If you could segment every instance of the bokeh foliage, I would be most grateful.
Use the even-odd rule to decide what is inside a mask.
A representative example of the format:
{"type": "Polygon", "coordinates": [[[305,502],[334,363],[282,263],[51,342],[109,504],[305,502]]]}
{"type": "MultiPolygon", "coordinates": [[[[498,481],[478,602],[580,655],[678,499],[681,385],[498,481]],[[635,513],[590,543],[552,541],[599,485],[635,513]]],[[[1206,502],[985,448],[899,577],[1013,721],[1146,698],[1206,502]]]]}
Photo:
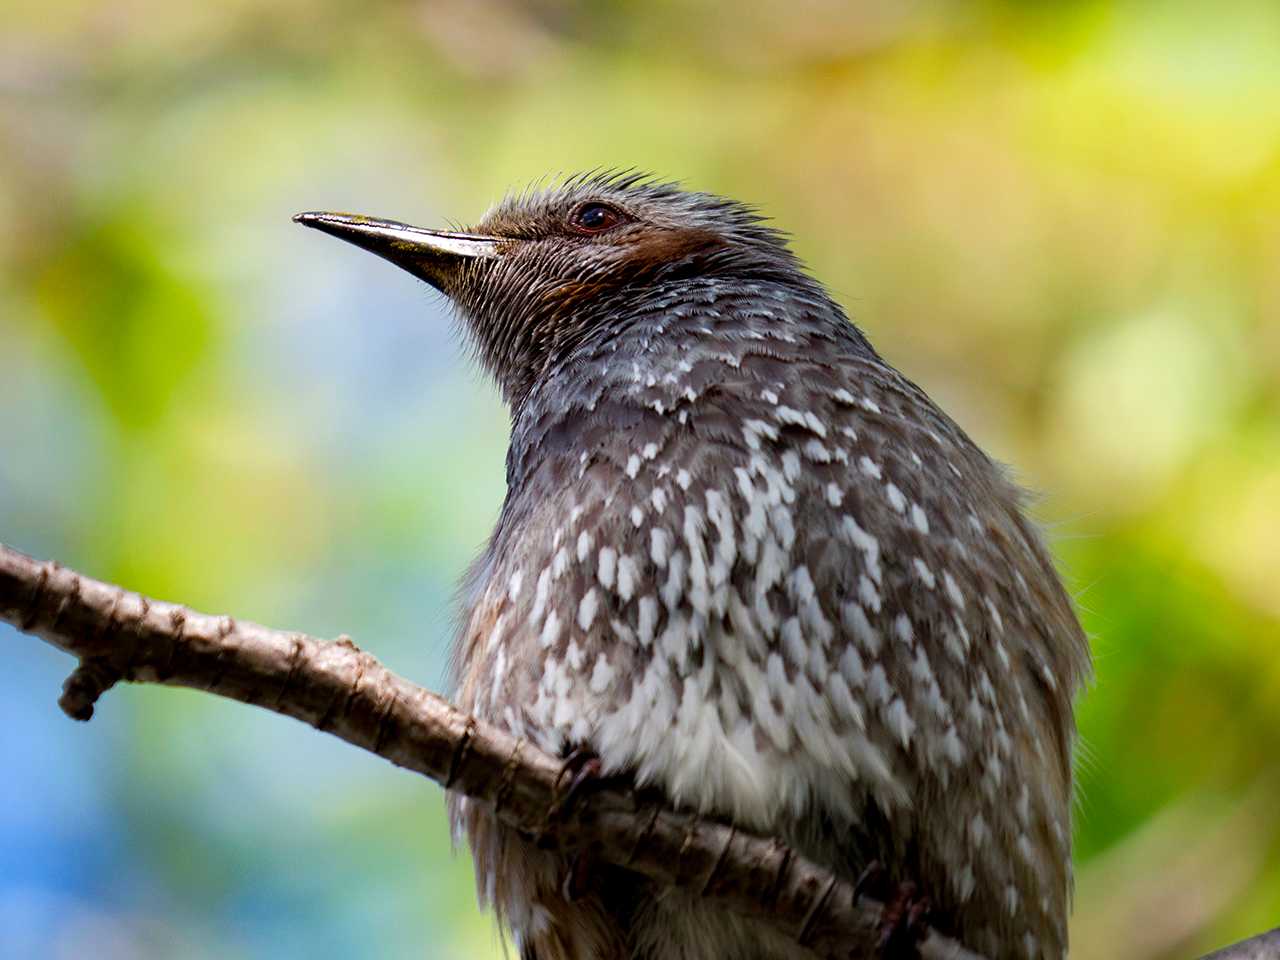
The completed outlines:
{"type": "MultiPolygon", "coordinates": [[[[1280,923],[1280,7],[1266,0],[1187,3],[634,2],[455,0],[357,4],[271,0],[172,5],[151,0],[9,0],[0,11],[0,540],[153,594],[329,636],[347,630],[402,672],[443,690],[452,584],[481,542],[501,499],[505,415],[454,339],[444,305],[393,269],[288,223],[301,208],[354,209],[424,223],[475,219],[502,190],[544,174],[600,166],[637,166],[759,203],[883,350],[1044,496],[1039,505],[1094,639],[1098,678],[1082,704],[1076,957],[1179,958],[1280,923]]],[[[495,957],[502,949],[473,905],[466,858],[451,858],[438,790],[287,721],[189,693],[116,690],[87,729],[65,723],[53,704],[66,661],[7,630],[0,708],[0,956],[495,957]]]]}

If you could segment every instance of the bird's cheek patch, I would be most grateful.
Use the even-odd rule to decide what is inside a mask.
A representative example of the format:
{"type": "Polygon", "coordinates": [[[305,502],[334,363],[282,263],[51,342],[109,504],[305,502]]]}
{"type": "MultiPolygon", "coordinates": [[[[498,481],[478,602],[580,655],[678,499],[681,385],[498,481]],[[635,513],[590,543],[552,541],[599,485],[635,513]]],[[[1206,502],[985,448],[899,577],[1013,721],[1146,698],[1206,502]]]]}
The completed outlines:
{"type": "Polygon", "coordinates": [[[696,263],[703,258],[723,248],[726,242],[714,232],[698,229],[648,229],[624,248],[618,272],[626,274],[628,280],[654,275],[665,269],[682,264],[696,263]]]}
{"type": "Polygon", "coordinates": [[[724,247],[724,241],[711,231],[688,229],[651,229],[617,248],[611,268],[595,272],[589,279],[572,279],[551,286],[540,295],[542,306],[555,318],[571,315],[576,308],[614,289],[652,278],[664,272],[683,265],[695,272],[702,259],[724,247]]]}

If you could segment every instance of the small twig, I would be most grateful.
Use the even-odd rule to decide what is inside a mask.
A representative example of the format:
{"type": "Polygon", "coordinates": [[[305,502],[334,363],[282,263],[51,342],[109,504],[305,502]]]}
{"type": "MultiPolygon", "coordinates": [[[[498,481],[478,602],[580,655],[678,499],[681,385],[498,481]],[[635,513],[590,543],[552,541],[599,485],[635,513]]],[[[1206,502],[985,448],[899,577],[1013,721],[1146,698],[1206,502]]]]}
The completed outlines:
{"type": "Polygon", "coordinates": [[[1237,943],[1204,956],[1201,960],[1277,960],[1280,956],[1280,927],[1237,943]]]}
{"type": "Polygon", "coordinates": [[[85,657],[64,682],[62,694],[58,701],[59,706],[72,720],[87,721],[92,718],[95,705],[99,697],[113,686],[121,677],[107,664],[85,657]]]}

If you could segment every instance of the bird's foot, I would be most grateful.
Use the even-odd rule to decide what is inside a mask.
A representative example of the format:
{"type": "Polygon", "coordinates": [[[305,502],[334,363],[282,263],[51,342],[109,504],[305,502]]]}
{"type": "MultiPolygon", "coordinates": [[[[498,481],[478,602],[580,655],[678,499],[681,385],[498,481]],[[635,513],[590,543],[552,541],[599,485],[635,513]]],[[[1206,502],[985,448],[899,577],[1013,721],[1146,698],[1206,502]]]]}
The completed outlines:
{"type": "Polygon", "coordinates": [[[927,919],[931,909],[929,898],[918,893],[915,883],[904,882],[897,885],[896,889],[885,905],[880,923],[879,947],[883,960],[908,960],[919,957],[918,945],[927,930],[927,919]]]}
{"type": "MultiPolygon", "coordinates": [[[[601,779],[602,764],[598,756],[588,748],[580,746],[573,748],[566,756],[556,779],[555,799],[549,814],[549,819],[563,819],[575,803],[579,801],[586,790],[601,779]]],[[[579,852],[569,857],[566,871],[561,883],[561,894],[567,902],[575,902],[588,892],[594,871],[592,858],[586,852],[579,852]]]]}
{"type": "Polygon", "coordinates": [[[566,753],[553,783],[553,795],[545,814],[543,827],[531,837],[542,849],[552,849],[557,846],[556,825],[564,821],[590,788],[603,782],[601,762],[596,754],[588,748],[576,747],[566,753]]]}
{"type": "Polygon", "coordinates": [[[557,775],[555,785],[555,797],[551,813],[554,818],[563,818],[590,785],[601,780],[602,765],[598,756],[587,747],[576,746],[567,754],[557,775]]]}
{"type": "Polygon", "coordinates": [[[891,883],[886,868],[878,861],[872,861],[862,872],[855,884],[854,891],[855,899],[864,894],[881,897],[884,904],[880,919],[877,945],[880,960],[914,960],[919,957],[918,945],[927,929],[931,905],[927,896],[920,895],[915,884],[910,882],[891,883]]]}

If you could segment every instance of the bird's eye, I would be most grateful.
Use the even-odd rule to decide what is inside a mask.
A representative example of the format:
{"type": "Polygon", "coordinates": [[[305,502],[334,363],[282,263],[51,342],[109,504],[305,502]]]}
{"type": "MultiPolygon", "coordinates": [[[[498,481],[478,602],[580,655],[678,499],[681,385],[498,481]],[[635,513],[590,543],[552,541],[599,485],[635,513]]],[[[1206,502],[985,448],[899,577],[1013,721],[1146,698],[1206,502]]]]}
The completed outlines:
{"type": "Polygon", "coordinates": [[[570,218],[570,224],[577,232],[585,234],[597,234],[605,231],[623,222],[624,218],[622,214],[612,207],[606,204],[597,202],[587,202],[576,208],[570,218]]]}

